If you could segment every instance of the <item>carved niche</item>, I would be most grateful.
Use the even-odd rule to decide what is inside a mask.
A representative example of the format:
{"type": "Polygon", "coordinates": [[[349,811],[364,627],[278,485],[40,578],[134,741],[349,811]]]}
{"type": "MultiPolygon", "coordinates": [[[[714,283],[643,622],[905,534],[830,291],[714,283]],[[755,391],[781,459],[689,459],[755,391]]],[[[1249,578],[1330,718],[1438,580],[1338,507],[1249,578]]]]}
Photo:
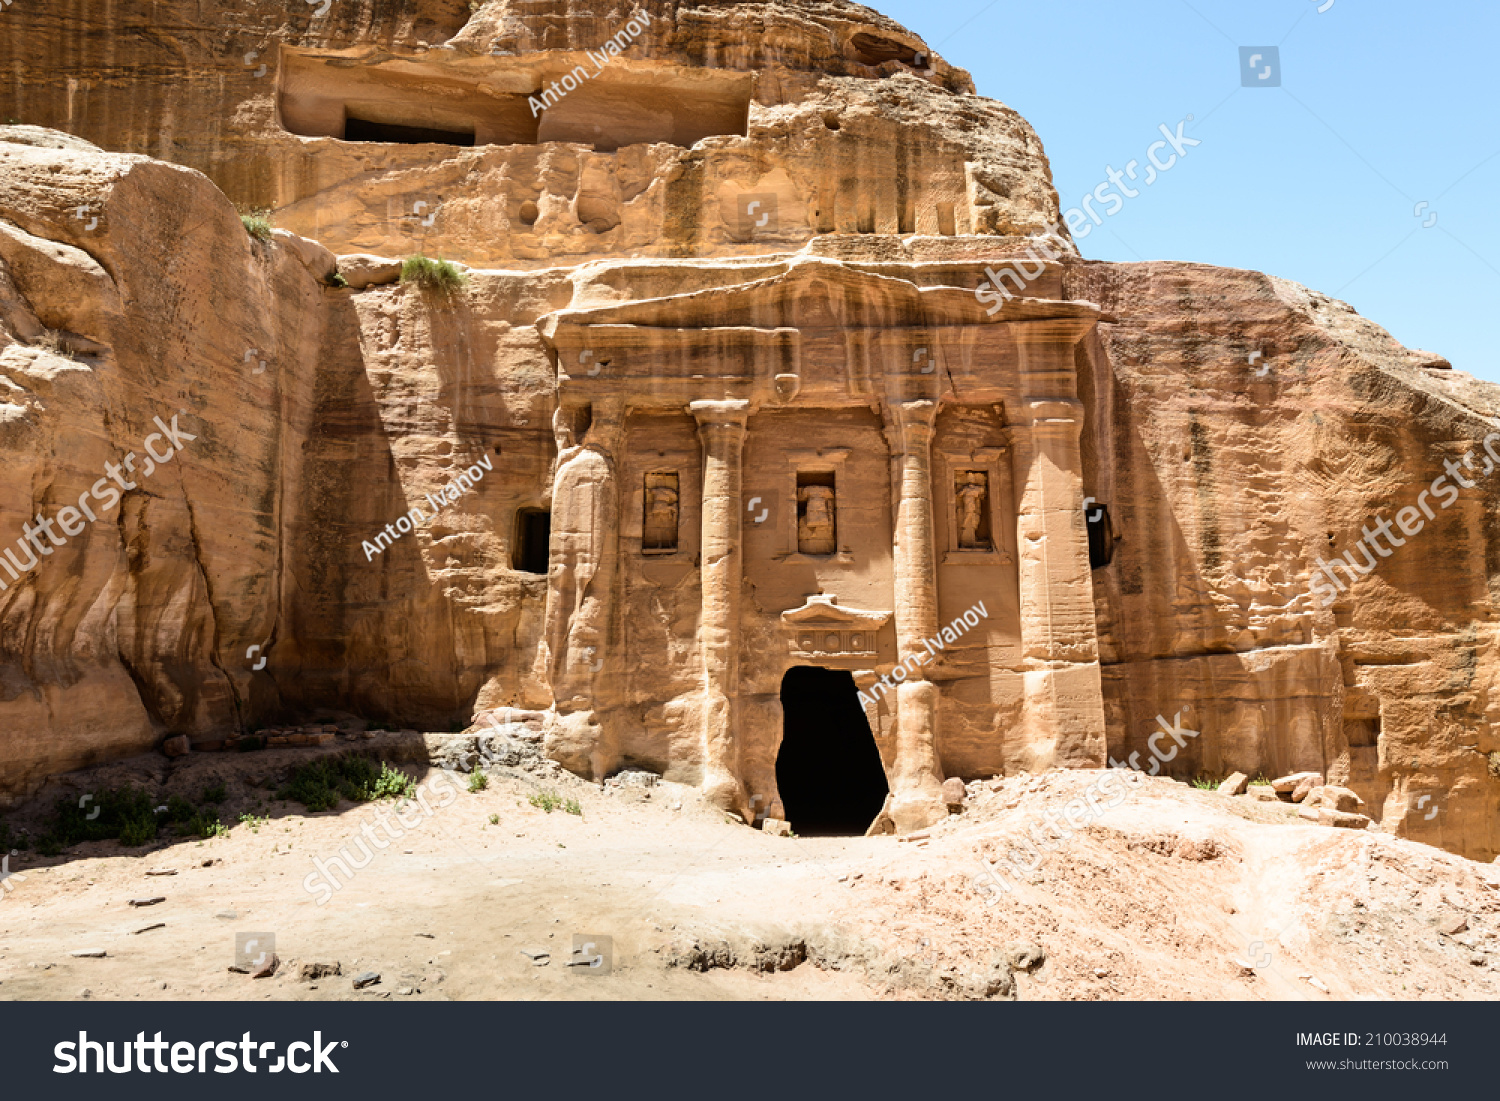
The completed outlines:
{"type": "Polygon", "coordinates": [[[993,550],[988,472],[980,470],[960,470],[955,473],[954,498],[959,549],[982,550],[993,550]]]}
{"type": "Polygon", "coordinates": [[[981,446],[969,448],[940,448],[935,450],[934,510],[943,520],[938,536],[943,548],[942,561],[975,563],[986,559],[1007,564],[1014,561],[1007,548],[1013,540],[1013,500],[1006,446],[981,446]]]}
{"type": "Polygon", "coordinates": [[[830,555],[835,553],[837,546],[835,489],[832,476],[799,476],[797,490],[797,540],[799,553],[807,555],[830,555]]]}
{"type": "Polygon", "coordinates": [[[678,472],[654,472],[645,475],[643,510],[643,528],[642,549],[649,552],[674,552],[678,546],[680,492],[678,472]]]}

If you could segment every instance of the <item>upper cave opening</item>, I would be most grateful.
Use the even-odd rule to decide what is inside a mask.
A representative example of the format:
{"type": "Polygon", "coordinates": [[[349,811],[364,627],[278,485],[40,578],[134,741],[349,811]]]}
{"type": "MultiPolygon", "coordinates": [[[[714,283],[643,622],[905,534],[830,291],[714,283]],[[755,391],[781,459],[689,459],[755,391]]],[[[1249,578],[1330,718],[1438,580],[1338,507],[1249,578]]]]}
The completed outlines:
{"type": "Polygon", "coordinates": [[[596,151],[611,152],[629,145],[665,143],[688,147],[709,136],[747,136],[753,81],[748,74],[664,66],[649,74],[581,64],[567,70],[512,66],[420,69],[411,63],[363,64],[349,58],[284,52],[278,100],[282,125],[293,134],[350,141],[461,146],[516,145],[563,142],[591,145],[596,151]]]}
{"type": "Polygon", "coordinates": [[[365,141],[407,144],[444,144],[458,146],[475,146],[475,129],[455,130],[377,122],[347,114],[342,138],[347,141],[365,141]]]}
{"type": "Polygon", "coordinates": [[[856,58],[867,65],[878,66],[886,62],[895,60],[919,69],[930,68],[929,58],[914,48],[895,40],[862,32],[854,35],[849,44],[856,58]]]}

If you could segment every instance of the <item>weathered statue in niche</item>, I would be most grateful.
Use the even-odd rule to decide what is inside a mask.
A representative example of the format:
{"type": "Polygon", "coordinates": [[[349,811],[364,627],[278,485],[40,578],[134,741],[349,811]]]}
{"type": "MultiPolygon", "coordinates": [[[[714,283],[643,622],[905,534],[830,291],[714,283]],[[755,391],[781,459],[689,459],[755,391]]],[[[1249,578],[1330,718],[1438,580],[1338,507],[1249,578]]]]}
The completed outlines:
{"type": "Polygon", "coordinates": [[[677,472],[646,474],[643,525],[643,549],[650,551],[675,551],[678,546],[679,511],[679,485],[677,472]]]}
{"type": "Polygon", "coordinates": [[[798,547],[800,554],[823,555],[833,554],[836,549],[836,539],[834,505],[834,487],[827,485],[812,484],[798,486],[798,547]]]}
{"type": "Polygon", "coordinates": [[[982,471],[960,471],[956,475],[955,497],[957,514],[958,544],[961,549],[993,550],[990,528],[988,474],[982,471]]]}

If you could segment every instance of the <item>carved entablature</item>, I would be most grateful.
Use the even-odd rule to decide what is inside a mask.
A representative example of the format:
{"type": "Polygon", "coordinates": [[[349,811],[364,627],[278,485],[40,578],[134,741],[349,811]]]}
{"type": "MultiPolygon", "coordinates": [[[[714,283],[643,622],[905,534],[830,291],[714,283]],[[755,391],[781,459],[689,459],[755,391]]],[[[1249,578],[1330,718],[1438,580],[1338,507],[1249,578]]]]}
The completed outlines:
{"type": "Polygon", "coordinates": [[[823,660],[842,658],[875,661],[879,652],[880,633],[894,613],[887,611],[874,611],[840,607],[833,595],[810,595],[803,606],[781,613],[781,622],[788,641],[788,648],[794,659],[823,660]]]}

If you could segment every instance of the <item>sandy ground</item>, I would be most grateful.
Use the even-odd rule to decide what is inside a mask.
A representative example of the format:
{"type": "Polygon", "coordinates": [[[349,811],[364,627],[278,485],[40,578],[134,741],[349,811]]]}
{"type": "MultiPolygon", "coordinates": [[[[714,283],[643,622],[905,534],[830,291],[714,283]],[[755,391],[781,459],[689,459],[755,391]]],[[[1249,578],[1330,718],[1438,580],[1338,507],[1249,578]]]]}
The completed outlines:
{"type": "MultiPolygon", "coordinates": [[[[1500,869],[1376,833],[1304,823],[1291,807],[1196,790],[1162,778],[1144,778],[1121,804],[1055,847],[1025,879],[1007,872],[1005,893],[983,863],[1100,777],[1078,770],[979,784],[967,807],[922,838],[777,838],[738,824],[679,785],[604,788],[574,778],[498,770],[485,791],[471,794],[459,775],[449,804],[411,815],[420,823],[381,850],[336,893],[305,888],[316,858],[364,854],[353,842],[379,809],[370,803],[312,815],[296,804],[265,802],[266,823],[234,825],[227,839],[163,841],[139,850],[108,842],[83,844],[53,859],[13,855],[0,912],[0,999],[821,999],[1014,997],[1032,999],[1493,999],[1500,995],[1500,869]],[[236,972],[236,934],[273,933],[277,972],[263,979],[236,972]],[[608,967],[571,966],[575,934],[612,948],[608,967]],[[527,797],[545,787],[579,800],[582,816],[531,807],[527,797]],[[302,979],[303,964],[338,964],[341,974],[302,979]],[[381,980],[356,992],[353,977],[373,970],[381,980]],[[542,966],[522,952],[549,953],[542,966]]],[[[280,750],[254,754],[210,754],[170,763],[148,757],[62,778],[31,808],[32,820],[59,795],[133,780],[161,793],[196,793],[212,778],[227,782],[226,823],[268,799],[266,778],[319,750],[280,750]]],[[[408,764],[406,769],[429,782],[438,771],[408,764]]]]}

